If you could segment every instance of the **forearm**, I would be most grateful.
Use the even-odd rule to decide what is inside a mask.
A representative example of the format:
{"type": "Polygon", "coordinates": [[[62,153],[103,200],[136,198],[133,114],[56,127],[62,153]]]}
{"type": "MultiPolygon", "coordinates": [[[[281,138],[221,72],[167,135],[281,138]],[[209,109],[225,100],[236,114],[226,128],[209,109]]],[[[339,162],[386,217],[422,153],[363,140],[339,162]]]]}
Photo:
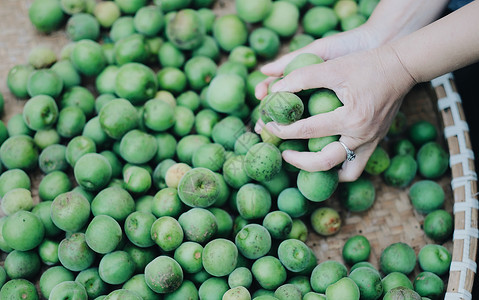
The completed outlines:
{"type": "Polygon", "coordinates": [[[445,73],[450,72],[479,60],[479,13],[479,1],[473,1],[473,2],[435,22],[413,33],[391,43],[390,45],[394,50],[405,68],[410,74],[416,82],[425,82],[445,73]]]}
{"type": "Polygon", "coordinates": [[[439,18],[443,12],[448,2],[447,0],[428,0],[424,1],[412,0],[381,0],[365,25],[366,25],[374,36],[377,42],[377,46],[398,39],[427,25],[439,18]]]}

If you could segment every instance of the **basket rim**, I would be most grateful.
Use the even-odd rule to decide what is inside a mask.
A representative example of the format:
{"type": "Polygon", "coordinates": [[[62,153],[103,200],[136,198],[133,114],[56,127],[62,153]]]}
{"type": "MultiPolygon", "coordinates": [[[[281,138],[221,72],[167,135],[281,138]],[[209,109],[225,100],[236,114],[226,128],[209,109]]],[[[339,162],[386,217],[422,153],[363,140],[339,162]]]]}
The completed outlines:
{"type": "Polygon", "coordinates": [[[477,198],[477,175],[474,169],[474,157],[474,152],[467,145],[469,134],[469,128],[467,122],[460,117],[464,115],[461,98],[456,90],[452,73],[447,73],[430,81],[437,98],[437,106],[444,124],[444,114],[452,115],[453,125],[444,126],[444,136],[447,141],[449,153],[454,146],[448,138],[452,137],[456,138],[459,146],[459,153],[450,156],[450,169],[456,166],[460,168],[462,172],[452,172],[451,186],[453,191],[454,199],[453,213],[455,218],[465,216],[464,228],[454,228],[453,237],[453,250],[445,299],[472,299],[472,288],[477,269],[476,259],[478,232],[477,212],[479,205],[477,198]]]}

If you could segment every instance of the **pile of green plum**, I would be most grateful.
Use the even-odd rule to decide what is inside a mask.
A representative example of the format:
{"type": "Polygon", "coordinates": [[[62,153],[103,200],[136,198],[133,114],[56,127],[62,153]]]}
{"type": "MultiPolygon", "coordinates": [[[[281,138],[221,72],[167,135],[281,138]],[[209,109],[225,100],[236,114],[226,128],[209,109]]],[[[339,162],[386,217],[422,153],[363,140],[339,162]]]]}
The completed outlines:
{"type": "MultiPolygon", "coordinates": [[[[423,272],[411,283],[407,276],[416,264],[416,255],[409,246],[400,243],[389,246],[380,258],[383,277],[368,263],[370,244],[364,236],[354,236],[344,244],[343,256],[351,271],[342,263],[334,261],[317,262],[316,254],[305,244],[309,228],[324,236],[335,234],[342,227],[339,212],[320,203],[331,197],[338,187],[337,169],[310,174],[284,162],[280,153],[285,150],[318,151],[339,137],[283,141],[264,130],[259,136],[250,130],[259,119],[287,124],[308,116],[334,110],[342,104],[332,91],[321,89],[297,93],[271,93],[261,103],[254,95],[254,87],[266,77],[255,68],[259,62],[273,58],[279,53],[281,44],[289,43],[289,50],[299,49],[318,38],[354,28],[365,22],[379,0],[235,0],[237,14],[217,16],[211,8],[215,0],[132,0],[98,1],[92,0],[34,0],[29,9],[30,20],[38,31],[47,33],[64,28],[71,43],[64,46],[59,56],[49,48],[38,47],[31,50],[27,63],[14,66],[7,76],[7,86],[15,97],[26,100],[22,113],[11,116],[7,124],[0,122],[0,186],[1,206],[4,217],[0,218],[0,247],[3,263],[0,269],[0,299],[219,299],[306,299],[396,299],[400,295],[425,296],[435,299],[443,293],[442,276],[447,273],[451,255],[440,245],[428,245],[421,250],[418,260],[423,272]],[[30,178],[42,172],[40,184],[34,187],[30,178]]],[[[390,160],[386,151],[378,147],[365,171],[372,175],[384,174],[385,183],[399,187],[406,187],[417,174],[412,145],[398,141],[397,156],[390,160]]],[[[358,181],[339,185],[339,196],[346,209],[356,212],[368,210],[376,200],[372,181],[363,176],[358,181]]],[[[436,179],[444,173],[431,158],[442,152],[424,136],[424,129],[410,131],[423,141],[416,161],[422,176],[436,179]]],[[[435,213],[442,205],[436,198],[440,192],[431,180],[411,187],[411,199],[418,211],[435,213]]],[[[299,56],[286,67],[285,74],[304,66],[323,62],[319,56],[308,54],[299,56]]],[[[450,234],[435,217],[429,231],[434,240],[446,240],[450,234]]],[[[405,124],[399,115],[389,133],[401,135],[405,124]]]]}

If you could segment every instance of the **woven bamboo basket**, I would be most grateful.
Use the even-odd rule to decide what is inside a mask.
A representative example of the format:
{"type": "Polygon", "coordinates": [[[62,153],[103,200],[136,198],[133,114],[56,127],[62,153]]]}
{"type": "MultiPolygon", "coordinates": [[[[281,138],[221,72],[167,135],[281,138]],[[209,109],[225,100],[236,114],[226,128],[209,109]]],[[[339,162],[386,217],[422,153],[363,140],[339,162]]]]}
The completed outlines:
{"type": "MultiPolygon", "coordinates": [[[[405,98],[401,109],[407,116],[409,124],[419,120],[427,120],[435,124],[439,132],[445,133],[438,141],[450,150],[450,171],[437,181],[443,188],[446,194],[445,210],[454,213],[455,221],[453,240],[443,244],[454,255],[449,274],[444,279],[447,286],[446,299],[472,299],[472,287],[476,271],[476,258],[478,231],[477,177],[474,168],[474,155],[470,140],[468,126],[464,116],[460,97],[456,91],[452,74],[447,74],[428,83],[415,86],[405,98]]],[[[387,186],[380,176],[370,177],[376,189],[377,198],[373,207],[365,213],[350,213],[340,208],[335,195],[324,204],[340,210],[343,226],[339,234],[325,238],[310,232],[307,243],[315,252],[319,261],[332,259],[342,261],[341,250],[346,240],[353,235],[362,234],[370,241],[372,249],[369,261],[377,267],[381,253],[391,243],[404,242],[412,246],[416,253],[426,244],[434,242],[425,236],[422,226],[425,217],[414,210],[408,197],[408,188],[400,189],[387,186]]],[[[28,52],[35,46],[42,45],[48,46],[59,54],[62,47],[69,42],[64,31],[58,31],[48,35],[38,34],[28,20],[28,8],[32,0],[0,0],[0,90],[5,98],[5,111],[1,118],[6,125],[11,116],[22,111],[25,100],[17,100],[9,91],[6,85],[6,79],[8,72],[13,65],[27,63],[28,52]]],[[[214,7],[218,15],[234,12],[233,0],[218,0],[214,7]]],[[[38,184],[43,176],[40,172],[32,174],[32,191],[35,201],[39,201],[37,191],[38,184]]],[[[410,279],[420,272],[417,266],[410,279]]],[[[0,263],[3,264],[4,254],[0,263]]]]}

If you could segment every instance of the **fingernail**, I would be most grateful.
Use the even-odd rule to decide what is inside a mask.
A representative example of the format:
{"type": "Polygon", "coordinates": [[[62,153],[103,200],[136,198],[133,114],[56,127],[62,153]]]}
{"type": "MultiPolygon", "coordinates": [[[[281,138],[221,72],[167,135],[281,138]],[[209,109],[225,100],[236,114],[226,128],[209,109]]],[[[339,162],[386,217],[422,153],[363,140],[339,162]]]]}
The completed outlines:
{"type": "Polygon", "coordinates": [[[258,134],[260,134],[262,129],[262,126],[259,124],[257,122],[254,128],[255,132],[258,134]]]}
{"type": "Polygon", "coordinates": [[[262,100],[263,96],[264,93],[262,92],[255,91],[255,96],[258,100],[262,100]]]}
{"type": "Polygon", "coordinates": [[[260,70],[262,73],[266,73],[270,68],[271,64],[269,64],[271,63],[267,64],[260,68],[260,70]]]}
{"type": "Polygon", "coordinates": [[[287,160],[291,154],[291,150],[284,150],[282,153],[282,155],[283,159],[287,160]]]}

